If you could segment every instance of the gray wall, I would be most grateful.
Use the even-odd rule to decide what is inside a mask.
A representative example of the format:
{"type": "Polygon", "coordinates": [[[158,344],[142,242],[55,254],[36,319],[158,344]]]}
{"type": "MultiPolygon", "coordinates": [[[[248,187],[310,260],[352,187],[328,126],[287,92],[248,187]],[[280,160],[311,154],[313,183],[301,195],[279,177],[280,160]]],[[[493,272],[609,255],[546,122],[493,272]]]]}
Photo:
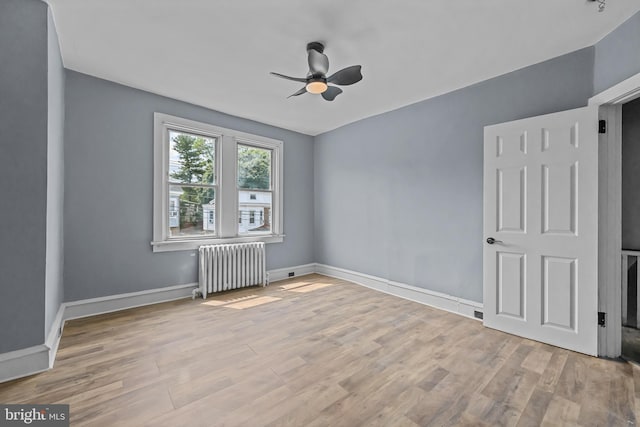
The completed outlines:
{"type": "Polygon", "coordinates": [[[640,135],[640,98],[623,105],[622,156],[622,245],[623,249],[640,250],[640,135]]]}
{"type": "Polygon", "coordinates": [[[64,262],[65,300],[70,301],[137,291],[197,281],[197,257],[194,251],[153,253],[150,244],[152,237],[153,153],[153,112],[160,112],[278,139],[284,140],[284,222],[285,242],[267,245],[267,268],[271,269],[313,262],[313,154],[312,137],[223,114],[178,101],[67,70],[66,80],[65,169],[64,262]]]}
{"type": "Polygon", "coordinates": [[[583,106],[592,94],[594,49],[591,47],[507,74],[457,91],[351,124],[316,137],[314,147],[315,195],[315,249],[316,261],[476,301],[482,301],[482,250],[483,246],[482,213],[483,126],[583,106]]]}
{"type": "Polygon", "coordinates": [[[63,67],[57,33],[50,10],[48,10],[47,28],[48,32],[48,79],[47,166],[46,252],[45,301],[45,334],[47,334],[63,299],[63,235],[64,153],[63,149],[64,133],[64,80],[65,72],[63,67]]]}
{"type": "Polygon", "coordinates": [[[594,95],[640,72],[640,12],[634,15],[595,45],[594,84],[594,95]]]}
{"type": "Polygon", "coordinates": [[[0,217],[0,353],[44,343],[44,321],[47,179],[47,5],[39,0],[3,0],[0,4],[0,181],[2,185],[2,207],[0,217]]]}

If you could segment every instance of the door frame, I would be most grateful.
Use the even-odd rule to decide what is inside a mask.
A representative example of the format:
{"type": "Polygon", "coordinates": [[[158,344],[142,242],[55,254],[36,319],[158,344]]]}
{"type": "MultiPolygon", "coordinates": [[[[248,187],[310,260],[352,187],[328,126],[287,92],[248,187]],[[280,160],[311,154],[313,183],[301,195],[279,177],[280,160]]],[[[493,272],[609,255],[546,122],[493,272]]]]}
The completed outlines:
{"type": "Polygon", "coordinates": [[[640,72],[631,77],[591,97],[588,102],[589,106],[599,106],[599,120],[605,120],[607,128],[605,133],[599,135],[599,179],[598,192],[599,196],[598,227],[598,311],[606,313],[606,326],[598,328],[598,356],[616,358],[621,355],[622,311],[621,303],[622,299],[621,291],[622,191],[622,104],[640,97],[640,72]]]}

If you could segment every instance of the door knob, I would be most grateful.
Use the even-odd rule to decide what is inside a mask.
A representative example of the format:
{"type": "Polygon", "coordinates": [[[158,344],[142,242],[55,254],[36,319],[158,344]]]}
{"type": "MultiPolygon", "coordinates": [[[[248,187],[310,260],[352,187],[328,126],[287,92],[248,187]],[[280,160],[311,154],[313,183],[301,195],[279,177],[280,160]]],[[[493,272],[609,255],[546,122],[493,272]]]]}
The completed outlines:
{"type": "Polygon", "coordinates": [[[500,243],[504,243],[500,240],[497,240],[492,237],[490,237],[486,239],[486,242],[489,244],[500,243]]]}

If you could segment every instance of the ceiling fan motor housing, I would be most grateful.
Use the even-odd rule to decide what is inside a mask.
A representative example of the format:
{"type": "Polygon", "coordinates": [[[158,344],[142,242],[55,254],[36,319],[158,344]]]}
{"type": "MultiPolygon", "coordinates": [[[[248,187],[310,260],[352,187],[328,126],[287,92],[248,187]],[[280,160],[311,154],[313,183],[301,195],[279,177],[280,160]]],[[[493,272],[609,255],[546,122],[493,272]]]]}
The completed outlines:
{"type": "Polygon", "coordinates": [[[322,43],[318,42],[311,42],[307,44],[307,51],[311,50],[311,49],[315,50],[320,53],[323,53],[324,49],[324,45],[322,43]]]}

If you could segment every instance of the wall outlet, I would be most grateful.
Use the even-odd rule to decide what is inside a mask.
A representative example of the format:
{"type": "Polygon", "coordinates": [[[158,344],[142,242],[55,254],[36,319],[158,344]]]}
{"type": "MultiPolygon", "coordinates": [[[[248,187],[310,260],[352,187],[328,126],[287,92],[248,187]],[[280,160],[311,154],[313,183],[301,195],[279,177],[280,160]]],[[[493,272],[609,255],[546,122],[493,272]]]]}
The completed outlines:
{"type": "Polygon", "coordinates": [[[288,275],[288,277],[293,277],[295,276],[295,272],[289,272],[288,275]]]}
{"type": "Polygon", "coordinates": [[[478,319],[483,319],[483,312],[475,310],[474,311],[474,317],[478,319]]]}

